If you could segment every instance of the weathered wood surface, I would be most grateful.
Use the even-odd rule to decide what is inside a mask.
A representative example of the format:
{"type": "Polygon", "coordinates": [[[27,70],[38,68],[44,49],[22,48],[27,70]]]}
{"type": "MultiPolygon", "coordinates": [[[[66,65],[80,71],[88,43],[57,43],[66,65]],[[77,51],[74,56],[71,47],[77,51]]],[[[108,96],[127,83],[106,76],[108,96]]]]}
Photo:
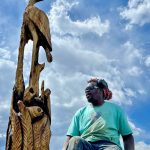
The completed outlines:
{"type": "Polygon", "coordinates": [[[18,61],[16,71],[15,85],[14,86],[12,96],[10,112],[10,116],[8,125],[6,143],[6,150],[49,150],[49,147],[51,135],[50,124],[51,126],[51,115],[50,96],[51,92],[50,89],[44,89],[44,81],[42,82],[41,89],[41,95],[39,95],[39,80],[41,71],[44,69],[45,63],[41,64],[38,63],[39,53],[39,47],[42,46],[45,50],[48,62],[52,61],[51,51],[52,51],[50,31],[48,18],[45,13],[41,10],[35,7],[34,4],[41,0],[30,0],[23,17],[23,21],[21,29],[20,41],[18,57],[18,61]],[[23,75],[23,69],[24,49],[26,44],[29,40],[33,40],[33,42],[31,68],[29,80],[29,86],[25,90],[25,85],[23,75]]]}

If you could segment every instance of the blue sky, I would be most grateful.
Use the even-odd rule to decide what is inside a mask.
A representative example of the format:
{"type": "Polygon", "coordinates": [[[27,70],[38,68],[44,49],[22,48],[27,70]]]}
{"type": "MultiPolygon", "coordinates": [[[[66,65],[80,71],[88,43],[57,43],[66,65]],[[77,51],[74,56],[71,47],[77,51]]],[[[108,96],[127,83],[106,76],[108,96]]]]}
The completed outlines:
{"type": "MultiPolygon", "coordinates": [[[[37,5],[47,13],[50,23],[52,38],[53,52],[52,52],[54,60],[51,64],[46,63],[45,70],[41,73],[40,84],[43,79],[45,80],[45,86],[51,89],[52,93],[51,97],[52,105],[52,133],[51,148],[52,150],[61,149],[65,136],[68,127],[72,117],[76,110],[83,106],[87,103],[84,93],[84,90],[88,79],[94,76],[103,78],[108,82],[109,86],[113,93],[113,102],[121,106],[126,112],[131,126],[134,132],[136,150],[150,150],[150,133],[149,129],[150,123],[149,113],[150,81],[150,40],[149,36],[150,32],[150,0],[132,0],[128,1],[122,0],[115,0],[111,1],[101,0],[45,0],[37,5]]],[[[10,104],[12,89],[14,83],[18,49],[21,23],[22,23],[22,15],[27,3],[27,0],[5,0],[0,6],[0,73],[0,146],[0,150],[4,150],[5,140],[5,136],[9,114],[10,104]]],[[[25,50],[24,67],[24,76],[27,86],[29,76],[31,56],[32,43],[30,40],[25,50]]],[[[45,62],[46,58],[42,48],[40,51],[40,62],[45,62]]]]}

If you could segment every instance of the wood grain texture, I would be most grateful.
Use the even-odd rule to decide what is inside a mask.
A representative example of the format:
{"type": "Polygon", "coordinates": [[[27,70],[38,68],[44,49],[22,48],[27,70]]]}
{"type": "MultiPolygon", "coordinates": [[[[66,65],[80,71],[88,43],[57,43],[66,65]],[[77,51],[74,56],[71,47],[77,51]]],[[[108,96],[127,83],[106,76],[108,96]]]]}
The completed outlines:
{"type": "Polygon", "coordinates": [[[20,40],[18,52],[18,60],[17,64],[16,73],[15,84],[13,88],[10,113],[10,117],[8,125],[6,141],[6,150],[49,150],[50,139],[51,137],[51,132],[50,128],[51,124],[51,115],[50,96],[51,92],[50,89],[44,89],[44,81],[42,82],[41,89],[41,95],[39,95],[39,80],[41,71],[45,68],[45,63],[39,64],[38,60],[39,56],[39,47],[41,46],[44,48],[48,62],[52,62],[52,58],[51,51],[52,51],[51,38],[48,18],[44,12],[38,8],[34,6],[35,3],[42,0],[30,0],[25,10],[23,17],[23,21],[21,29],[20,40]],[[28,86],[29,87],[25,88],[24,77],[23,78],[24,52],[25,46],[29,40],[33,40],[32,54],[31,67],[28,86]]]}
{"type": "Polygon", "coordinates": [[[20,150],[21,150],[22,141],[21,130],[21,124],[18,116],[14,111],[13,109],[11,112],[11,123],[12,127],[11,125],[12,129],[12,150],[17,150],[15,149],[20,150]]]}

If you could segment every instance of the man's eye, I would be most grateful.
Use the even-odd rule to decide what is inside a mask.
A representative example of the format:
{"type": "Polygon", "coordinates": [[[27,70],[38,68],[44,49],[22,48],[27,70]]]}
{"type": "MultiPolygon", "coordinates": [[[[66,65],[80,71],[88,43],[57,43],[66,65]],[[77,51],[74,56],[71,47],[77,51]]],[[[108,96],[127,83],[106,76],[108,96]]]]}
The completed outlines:
{"type": "Polygon", "coordinates": [[[85,90],[85,92],[90,92],[89,88],[88,90],[85,90]]]}

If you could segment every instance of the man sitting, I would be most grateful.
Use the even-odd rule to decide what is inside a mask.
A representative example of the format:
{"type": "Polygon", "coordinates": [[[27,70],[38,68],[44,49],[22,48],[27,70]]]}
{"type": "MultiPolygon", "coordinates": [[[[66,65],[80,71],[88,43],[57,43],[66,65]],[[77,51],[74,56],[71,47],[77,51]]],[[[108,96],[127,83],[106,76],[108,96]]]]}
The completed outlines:
{"type": "Polygon", "coordinates": [[[130,128],[126,117],[122,109],[117,105],[113,103],[104,100],[108,100],[112,98],[112,93],[109,89],[107,84],[105,80],[95,78],[88,81],[88,84],[85,90],[85,92],[87,99],[90,104],[78,110],[75,114],[69,127],[67,134],[67,138],[63,146],[63,150],[122,150],[120,143],[120,135],[122,136],[124,144],[124,149],[127,150],[134,150],[134,140],[132,134],[132,132],[130,128]]]}

